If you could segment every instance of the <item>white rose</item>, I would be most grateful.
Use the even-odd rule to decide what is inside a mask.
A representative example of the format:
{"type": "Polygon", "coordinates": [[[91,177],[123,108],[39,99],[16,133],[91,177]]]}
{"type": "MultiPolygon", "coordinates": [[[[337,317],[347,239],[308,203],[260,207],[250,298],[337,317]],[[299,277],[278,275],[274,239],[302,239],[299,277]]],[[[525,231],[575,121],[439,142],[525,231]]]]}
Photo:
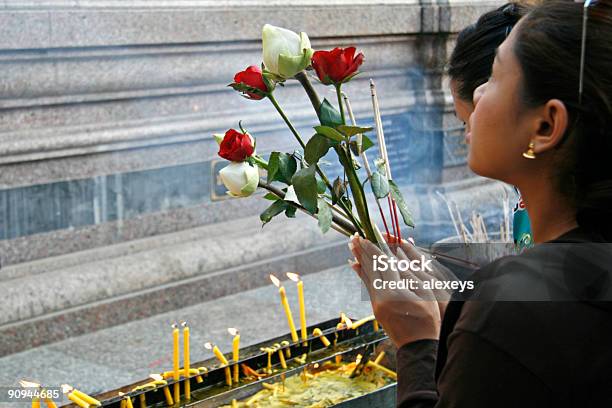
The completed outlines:
{"type": "Polygon", "coordinates": [[[292,31],[267,24],[263,28],[262,32],[263,50],[263,60],[266,69],[279,77],[286,79],[293,77],[310,65],[312,56],[314,52],[311,46],[308,36],[302,32],[299,35],[292,31]]]}
{"type": "Polygon", "coordinates": [[[237,197],[246,197],[251,195],[257,188],[259,180],[259,173],[258,168],[252,166],[246,162],[231,162],[229,165],[220,170],[219,175],[223,183],[228,190],[229,195],[237,197]]]}

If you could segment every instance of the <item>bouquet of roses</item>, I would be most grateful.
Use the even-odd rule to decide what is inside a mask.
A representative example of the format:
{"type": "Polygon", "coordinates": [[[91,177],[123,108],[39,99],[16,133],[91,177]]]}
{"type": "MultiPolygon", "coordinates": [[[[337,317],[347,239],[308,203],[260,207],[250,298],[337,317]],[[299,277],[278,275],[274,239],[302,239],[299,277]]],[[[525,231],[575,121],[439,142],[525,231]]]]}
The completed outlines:
{"type": "Polygon", "coordinates": [[[265,225],[274,217],[284,212],[287,217],[294,217],[297,210],[305,212],[318,220],[318,224],[324,233],[332,228],[348,237],[356,233],[376,244],[384,245],[384,239],[372,220],[364,187],[369,183],[385,226],[386,234],[390,234],[388,223],[384,216],[381,201],[387,199],[394,236],[401,238],[398,211],[406,225],[413,227],[412,217],[398,187],[392,180],[374,87],[371,82],[374,109],[380,156],[375,162],[374,170],[369,165],[366,152],[374,143],[365,135],[373,128],[356,126],[349,100],[342,92],[342,86],[356,76],[365,56],[353,47],[337,48],[330,51],[313,51],[306,33],[298,33],[266,24],[263,28],[263,65],[251,66],[236,74],[230,86],[247,98],[253,100],[268,99],[276,109],[302,148],[291,153],[272,151],[267,161],[256,153],[256,139],[240,126],[240,130],[230,129],[223,135],[214,135],[220,146],[219,155],[232,162],[220,171],[220,177],[231,196],[244,197],[251,195],[259,187],[269,191],[264,197],[273,203],[259,216],[265,225]],[[312,136],[307,140],[303,139],[279,105],[274,95],[276,87],[293,78],[300,82],[311,101],[319,121],[312,136]],[[330,181],[318,163],[330,151],[334,151],[343,169],[343,176],[330,181]],[[305,70],[314,70],[319,82],[336,88],[337,108],[327,98],[321,102],[305,70]],[[357,173],[362,163],[368,177],[362,181],[357,173]],[[260,179],[258,167],[267,170],[266,180],[260,179]],[[352,121],[348,125],[345,110],[352,121]]]}

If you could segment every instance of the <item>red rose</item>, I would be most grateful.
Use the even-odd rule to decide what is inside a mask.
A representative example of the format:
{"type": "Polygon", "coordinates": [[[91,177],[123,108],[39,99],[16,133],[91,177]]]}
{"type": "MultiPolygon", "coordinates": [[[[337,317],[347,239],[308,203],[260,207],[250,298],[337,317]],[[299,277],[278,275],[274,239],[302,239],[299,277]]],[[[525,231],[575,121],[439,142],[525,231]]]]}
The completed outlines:
{"type": "Polygon", "coordinates": [[[257,100],[263,99],[268,91],[267,87],[264,81],[261,69],[258,67],[253,65],[248,67],[243,71],[237,73],[234,77],[234,83],[229,85],[235,89],[243,93],[244,96],[250,99],[257,100]],[[251,92],[244,89],[243,85],[253,88],[259,91],[251,92]]]}
{"type": "Polygon", "coordinates": [[[356,50],[355,47],[349,47],[344,49],[340,48],[335,48],[331,51],[316,51],[312,58],[312,65],[316,72],[321,82],[327,85],[334,84],[340,84],[346,81],[356,74],[357,70],[364,60],[364,56],[361,52],[356,56],[354,55],[356,50]]]}
{"type": "Polygon", "coordinates": [[[221,157],[234,162],[240,162],[251,156],[254,152],[254,139],[247,133],[239,132],[233,129],[229,129],[226,133],[220,144],[219,155],[221,157]]]}

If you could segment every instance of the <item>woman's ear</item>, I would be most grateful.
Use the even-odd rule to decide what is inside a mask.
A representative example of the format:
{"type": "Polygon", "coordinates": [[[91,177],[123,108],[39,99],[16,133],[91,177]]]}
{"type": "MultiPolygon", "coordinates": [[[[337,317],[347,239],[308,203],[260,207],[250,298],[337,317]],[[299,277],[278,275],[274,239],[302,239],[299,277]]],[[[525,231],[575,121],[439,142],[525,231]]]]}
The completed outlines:
{"type": "Polygon", "coordinates": [[[568,126],[568,113],[564,103],[558,99],[550,99],[544,106],[540,108],[539,112],[536,116],[535,133],[532,140],[535,144],[534,151],[537,154],[550,150],[557,146],[562,140],[568,126]]]}

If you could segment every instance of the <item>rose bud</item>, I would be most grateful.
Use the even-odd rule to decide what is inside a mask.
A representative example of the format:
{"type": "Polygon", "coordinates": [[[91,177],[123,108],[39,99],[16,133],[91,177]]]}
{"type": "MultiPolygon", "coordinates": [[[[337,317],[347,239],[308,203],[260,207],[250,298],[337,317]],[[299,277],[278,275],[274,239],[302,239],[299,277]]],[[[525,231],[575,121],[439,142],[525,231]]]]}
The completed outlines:
{"type": "Polygon", "coordinates": [[[303,70],[310,65],[311,59],[313,52],[308,36],[302,32],[299,35],[289,30],[267,24],[263,28],[262,32],[263,50],[263,60],[266,70],[274,74],[282,79],[287,79],[292,77],[303,70]]]}
{"type": "Polygon", "coordinates": [[[255,149],[253,137],[249,133],[236,131],[235,129],[229,129],[225,134],[219,145],[219,150],[218,155],[221,157],[231,161],[238,162],[244,161],[254,153],[255,149]]]}
{"type": "Polygon", "coordinates": [[[246,197],[251,195],[257,188],[259,180],[259,172],[257,168],[252,166],[247,162],[231,162],[229,165],[220,170],[219,175],[223,183],[228,190],[228,194],[235,197],[246,197]]]}
{"type": "Polygon", "coordinates": [[[355,47],[349,47],[344,49],[340,48],[335,48],[330,51],[316,51],[312,58],[312,65],[320,81],[324,84],[328,85],[332,84],[337,85],[348,81],[357,74],[357,70],[364,60],[364,56],[361,52],[355,57],[355,47]]]}
{"type": "Polygon", "coordinates": [[[236,73],[234,77],[234,83],[230,84],[234,89],[243,93],[243,95],[249,99],[258,100],[263,99],[269,91],[264,81],[261,69],[258,67],[253,65],[248,67],[243,71],[236,73]],[[253,89],[244,89],[247,87],[251,88],[253,89]]]}

